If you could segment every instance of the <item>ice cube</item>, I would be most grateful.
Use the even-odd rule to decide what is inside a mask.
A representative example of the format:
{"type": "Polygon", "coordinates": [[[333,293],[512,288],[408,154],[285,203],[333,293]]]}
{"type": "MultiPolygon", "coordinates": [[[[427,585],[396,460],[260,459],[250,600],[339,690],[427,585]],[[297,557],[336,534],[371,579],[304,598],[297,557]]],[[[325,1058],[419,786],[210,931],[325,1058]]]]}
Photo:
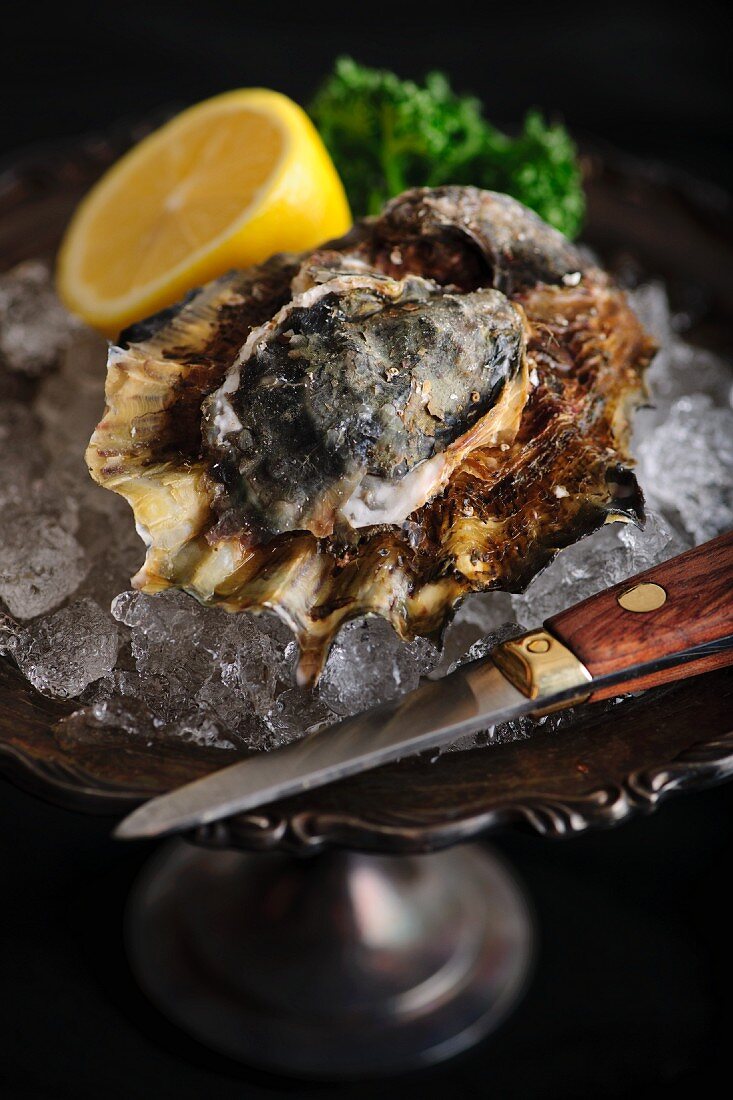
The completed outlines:
{"type": "Polygon", "coordinates": [[[43,614],[56,607],[75,592],[86,575],[88,564],[81,546],[68,528],[76,523],[71,506],[67,517],[49,515],[38,511],[40,504],[32,498],[29,502],[5,504],[0,527],[0,598],[15,618],[28,619],[43,614]]]}
{"type": "Polygon", "coordinates": [[[308,733],[325,728],[338,720],[338,716],[331,710],[320,696],[311,690],[297,687],[291,687],[280,693],[263,719],[272,734],[272,747],[283,745],[308,733]]]}
{"type": "Polygon", "coordinates": [[[611,585],[618,583],[686,549],[688,544],[661,515],[650,512],[643,531],[630,524],[609,524],[574,545],[563,550],[547,568],[532,581],[525,593],[511,597],[517,620],[526,627],[539,625],[551,616],[611,585]]]}
{"type": "Polygon", "coordinates": [[[34,485],[47,468],[47,462],[42,450],[38,445],[40,426],[38,419],[28,405],[17,401],[1,401],[0,406],[0,504],[12,501],[24,501],[33,491],[34,485]]]}
{"type": "Polygon", "coordinates": [[[474,643],[485,637],[511,619],[513,614],[510,595],[500,591],[469,595],[458,609],[445,634],[442,657],[433,674],[438,675],[448,671],[469,649],[474,643]]]}
{"type": "Polygon", "coordinates": [[[480,659],[488,655],[497,645],[522,633],[523,629],[518,623],[511,621],[506,621],[474,642],[449,668],[447,672],[451,672],[469,662],[480,659]]]}
{"type": "Polygon", "coordinates": [[[729,405],[731,400],[731,386],[733,382],[733,370],[730,363],[721,357],[705,349],[694,346],[677,339],[671,345],[669,358],[670,362],[664,397],[675,398],[692,394],[707,394],[717,405],[729,405]]]}
{"type": "Polygon", "coordinates": [[[213,670],[210,654],[197,648],[196,642],[202,628],[198,613],[200,609],[190,597],[176,591],[164,592],[158,598],[127,590],[113,600],[111,610],[115,619],[130,628],[130,645],[138,680],[129,680],[130,687],[144,701],[156,719],[165,722],[176,720],[191,707],[196,691],[213,670]]]}
{"type": "Polygon", "coordinates": [[[23,673],[36,689],[45,694],[62,697],[78,696],[90,683],[108,674],[114,667],[118,650],[118,631],[115,622],[91,598],[85,597],[26,628],[11,641],[9,651],[23,673]]]}
{"type": "Polygon", "coordinates": [[[90,565],[89,571],[79,590],[80,594],[90,594],[101,606],[109,607],[114,598],[129,588],[130,579],[139,569],[144,559],[145,547],[131,520],[131,512],[126,502],[115,494],[106,493],[120,508],[103,513],[82,505],[76,538],[82,546],[90,565]]]}
{"type": "Polygon", "coordinates": [[[664,285],[658,281],[650,281],[628,292],[629,302],[643,326],[659,345],[663,349],[674,336],[674,331],[670,306],[668,296],[664,285]]]}
{"type": "Polygon", "coordinates": [[[205,608],[180,592],[170,591],[154,597],[137,592],[125,592],[116,597],[112,606],[114,616],[131,629],[131,644],[138,680],[137,692],[151,712],[162,722],[181,731],[183,722],[190,737],[197,722],[208,732],[203,739],[210,744],[213,726],[233,741],[264,747],[285,724],[277,698],[289,686],[296,650],[290,630],[272,616],[232,615],[220,610],[205,608]]]}
{"type": "Polygon", "coordinates": [[[91,435],[104,410],[104,391],[106,371],[106,345],[100,336],[87,329],[81,329],[76,334],[61,358],[60,370],[44,379],[39,388],[34,404],[35,409],[43,425],[43,441],[49,453],[64,462],[73,473],[80,487],[95,484],[90,478],[84,460],[84,454],[91,435]]]}
{"type": "Polygon", "coordinates": [[[638,455],[639,447],[652,432],[667,421],[674,402],[684,395],[705,394],[717,405],[730,406],[733,372],[729,363],[706,350],[694,347],[676,338],[670,342],[654,359],[646,375],[650,404],[638,410],[634,418],[632,451],[638,455]]]}
{"type": "Polygon", "coordinates": [[[649,498],[657,505],[674,511],[696,544],[709,539],[733,526],[733,409],[714,406],[711,396],[697,394],[681,398],[673,404],[669,418],[638,446],[639,476],[649,498]]]}
{"type": "Polygon", "coordinates": [[[88,507],[107,515],[116,528],[130,528],[129,506],[113,493],[106,492],[90,478],[85,460],[85,451],[93,429],[103,414],[106,354],[104,342],[100,336],[85,328],[78,328],[61,357],[59,370],[45,377],[39,387],[34,404],[41,426],[40,438],[48,456],[46,479],[58,492],[73,497],[80,507],[88,507]]]}
{"type": "Polygon", "coordinates": [[[534,732],[537,724],[528,716],[521,716],[511,721],[491,726],[475,732],[463,735],[442,750],[447,752],[464,751],[528,739],[534,732]]]}
{"type": "Polygon", "coordinates": [[[140,678],[140,693],[153,714],[166,722],[175,720],[184,714],[193,706],[196,692],[212,673],[213,663],[210,655],[184,639],[179,643],[171,637],[161,641],[152,641],[144,636],[133,633],[132,648],[140,678]]]}
{"type": "Polygon", "coordinates": [[[349,715],[403,695],[416,687],[421,675],[425,675],[437,665],[440,655],[436,647],[426,639],[418,638],[408,643],[401,641],[391,626],[383,618],[365,617],[346,624],[335,640],[318,687],[320,697],[331,710],[340,715],[349,715]]]}
{"type": "Polygon", "coordinates": [[[235,744],[240,744],[250,747],[263,747],[263,743],[269,739],[269,730],[261,715],[254,710],[247,696],[242,694],[237,687],[226,683],[221,678],[220,671],[215,668],[212,674],[201,686],[191,701],[188,720],[193,721],[193,715],[197,714],[201,723],[212,723],[235,744]]]}
{"type": "MultiPolygon", "coordinates": [[[[175,638],[179,643],[188,642],[195,644],[204,629],[204,619],[208,612],[191,597],[180,591],[171,589],[154,596],[131,590],[122,592],[113,600],[111,609],[114,618],[128,626],[152,643],[169,642],[175,638]]],[[[223,612],[213,613],[220,618],[223,612]]]]}
{"type": "Polygon", "coordinates": [[[208,748],[231,749],[235,748],[235,742],[222,728],[217,722],[200,711],[195,710],[176,721],[166,728],[165,735],[172,737],[208,748]]]}
{"type": "Polygon", "coordinates": [[[284,637],[276,627],[274,633],[269,628],[275,625],[267,621],[263,630],[256,616],[243,614],[232,617],[230,628],[223,639],[219,657],[221,668],[221,678],[241,712],[250,712],[262,720],[270,712],[278,695],[290,678],[286,671],[286,652],[293,638],[287,630],[284,637]]]}
{"type": "Polygon", "coordinates": [[[656,282],[643,285],[630,293],[631,303],[645,327],[657,340],[659,347],[646,374],[651,406],[637,411],[634,422],[634,452],[647,435],[666,420],[672,403],[681,396],[697,393],[709,395],[716,404],[725,405],[730,404],[733,375],[730,363],[710,351],[691,344],[680,338],[676,331],[675,319],[671,316],[668,299],[662,284],[656,282]]]}
{"type": "Polygon", "coordinates": [[[0,277],[0,368],[30,376],[37,377],[56,366],[62,353],[80,326],[78,321],[64,309],[54,293],[50,269],[39,261],[29,261],[19,265],[0,277]]]}
{"type": "Polygon", "coordinates": [[[23,632],[23,627],[18,623],[9,615],[0,610],[0,656],[7,654],[11,654],[18,638],[23,632]]]}

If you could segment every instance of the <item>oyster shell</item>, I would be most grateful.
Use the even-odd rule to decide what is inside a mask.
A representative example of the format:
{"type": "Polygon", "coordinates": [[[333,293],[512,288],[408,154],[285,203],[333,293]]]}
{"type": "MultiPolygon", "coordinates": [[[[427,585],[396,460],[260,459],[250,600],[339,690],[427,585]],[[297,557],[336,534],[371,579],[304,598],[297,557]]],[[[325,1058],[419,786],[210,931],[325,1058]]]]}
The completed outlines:
{"type": "Polygon", "coordinates": [[[93,478],[127,498],[148,548],[145,563],[132,582],[148,593],[174,586],[231,611],[271,608],[292,628],[301,646],[300,681],[314,681],[339,625],[358,614],[373,613],[386,617],[403,638],[440,633],[457,603],[469,593],[495,588],[520,591],[559,550],[610,519],[643,520],[643,499],[625,456],[630,412],[643,394],[643,372],[655,349],[621,293],[565,239],[512,199],[470,187],[412,190],[392,201],[379,218],[361,222],[344,238],[307,257],[281,256],[193,291],[183,303],[124,332],[109,356],[105,414],[90,442],[87,458],[93,478]]]}

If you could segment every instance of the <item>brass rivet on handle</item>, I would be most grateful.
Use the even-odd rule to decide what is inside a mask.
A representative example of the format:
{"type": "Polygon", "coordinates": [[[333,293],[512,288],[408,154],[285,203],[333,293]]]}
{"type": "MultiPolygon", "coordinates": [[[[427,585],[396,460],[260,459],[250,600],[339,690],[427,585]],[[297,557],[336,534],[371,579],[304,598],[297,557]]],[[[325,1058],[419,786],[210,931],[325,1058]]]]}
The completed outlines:
{"type": "Polygon", "coordinates": [[[619,605],[626,610],[637,613],[644,613],[656,610],[666,602],[667,594],[662,586],[649,582],[638,584],[620,594],[617,598],[619,605]]]}
{"type": "Polygon", "coordinates": [[[532,653],[545,653],[549,651],[551,643],[548,638],[538,638],[530,639],[526,644],[526,649],[532,653]]]}

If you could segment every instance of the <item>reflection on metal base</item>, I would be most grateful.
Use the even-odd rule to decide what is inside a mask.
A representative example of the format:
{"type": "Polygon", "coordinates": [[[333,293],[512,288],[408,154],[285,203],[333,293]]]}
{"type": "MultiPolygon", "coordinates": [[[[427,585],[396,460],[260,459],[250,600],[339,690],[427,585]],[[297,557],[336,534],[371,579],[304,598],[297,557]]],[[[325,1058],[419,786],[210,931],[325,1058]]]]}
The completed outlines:
{"type": "Polygon", "coordinates": [[[532,953],[532,923],[522,893],[501,862],[483,847],[469,846],[422,856],[383,856],[339,851],[301,860],[282,855],[212,851],[174,841],[153,858],[133,891],[128,912],[128,948],[136,977],[151,999],[168,1017],[201,1042],[236,1059],[280,1072],[331,1077],[386,1073],[448,1058],[490,1032],[516,1003],[523,990],[532,953]]]}

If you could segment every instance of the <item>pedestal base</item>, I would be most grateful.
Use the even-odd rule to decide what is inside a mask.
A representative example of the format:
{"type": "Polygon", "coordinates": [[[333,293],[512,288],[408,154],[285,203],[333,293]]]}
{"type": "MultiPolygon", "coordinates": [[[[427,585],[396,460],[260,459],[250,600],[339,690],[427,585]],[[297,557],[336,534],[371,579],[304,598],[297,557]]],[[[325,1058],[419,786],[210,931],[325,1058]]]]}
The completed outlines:
{"type": "Polygon", "coordinates": [[[522,893],[504,865],[481,846],[467,846],[424,856],[383,856],[338,852],[300,860],[283,856],[207,850],[176,842],[163,848],[145,869],[130,898],[127,927],[129,954],[138,982],[164,1014],[201,1042],[238,1060],[285,1073],[336,1077],[393,1072],[448,1058],[491,1031],[516,1003],[524,988],[532,952],[532,922],[522,893]]]}

